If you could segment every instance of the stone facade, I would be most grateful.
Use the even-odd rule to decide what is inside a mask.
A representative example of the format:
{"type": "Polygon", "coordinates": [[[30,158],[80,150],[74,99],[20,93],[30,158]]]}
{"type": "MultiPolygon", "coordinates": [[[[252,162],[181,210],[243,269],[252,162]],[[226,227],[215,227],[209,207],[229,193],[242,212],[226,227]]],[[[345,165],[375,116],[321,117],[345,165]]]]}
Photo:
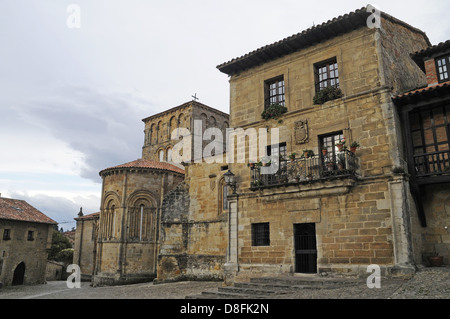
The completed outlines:
{"type": "MultiPolygon", "coordinates": [[[[91,271],[89,264],[93,264],[93,285],[110,285],[148,281],[153,280],[157,275],[157,269],[163,269],[171,274],[173,260],[157,256],[161,250],[172,255],[178,251],[170,245],[171,238],[164,235],[173,231],[183,238],[193,233],[193,229],[199,228],[199,234],[204,232],[201,226],[192,227],[187,218],[180,219],[176,216],[188,214],[184,211],[177,211],[174,216],[170,215],[170,209],[164,210],[166,206],[175,205],[179,209],[184,206],[170,201],[163,202],[165,198],[169,198],[184,185],[185,169],[181,163],[172,161],[171,155],[180,137],[190,140],[192,145],[199,138],[203,147],[203,133],[209,128],[217,127],[221,129],[228,127],[228,115],[198,102],[192,101],[142,120],[145,124],[145,139],[143,148],[142,159],[100,171],[103,181],[100,217],[98,223],[98,232],[95,236],[96,221],[85,224],[78,234],[79,245],[85,245],[84,249],[76,251],[75,255],[81,265],[83,275],[91,271]],[[91,248],[91,243],[87,243],[81,237],[88,238],[91,234],[97,241],[91,248]]],[[[177,263],[185,265],[181,269],[195,268],[197,264],[214,263],[213,268],[221,267],[206,253],[197,254],[201,261],[197,261],[193,258],[177,258],[177,263]]],[[[85,223],[85,218],[77,218],[78,222],[85,223]]],[[[190,155],[193,159],[196,155],[193,151],[190,155]]]]}
{"type": "Polygon", "coordinates": [[[178,280],[186,279],[193,280],[215,280],[223,278],[223,266],[226,260],[226,254],[228,238],[228,209],[224,203],[224,186],[223,175],[226,171],[226,164],[187,164],[186,169],[186,178],[184,182],[164,199],[161,223],[161,248],[159,256],[158,274],[157,281],[178,280]]]}
{"type": "MultiPolygon", "coordinates": [[[[310,181],[302,183],[288,183],[267,187],[253,187],[251,173],[246,165],[231,164],[230,168],[238,180],[238,195],[232,197],[237,211],[233,213],[236,227],[229,232],[236,232],[235,255],[229,258],[230,264],[238,264],[231,268],[243,278],[260,274],[293,274],[297,272],[296,257],[295,229],[297,225],[314,225],[317,257],[315,272],[338,272],[348,274],[364,274],[369,264],[379,264],[385,273],[394,274],[414,271],[411,235],[411,221],[414,210],[405,169],[398,118],[390,96],[406,89],[423,85],[426,79],[409,54],[428,47],[429,42],[424,33],[383,13],[381,30],[364,26],[289,54],[256,65],[249,55],[218,67],[229,70],[231,99],[231,127],[280,129],[280,142],[285,145],[286,154],[301,154],[303,149],[313,150],[315,154],[320,154],[324,136],[336,134],[345,137],[347,145],[355,141],[361,145],[356,152],[356,168],[350,175],[339,178],[324,178],[324,170],[310,181]],[[339,71],[339,84],[343,97],[318,105],[312,103],[315,92],[315,67],[330,59],[337,63],[339,71]],[[275,120],[263,121],[262,116],[267,83],[276,78],[284,80],[285,102],[288,112],[275,120]],[[255,246],[253,227],[267,223],[268,243],[255,246]],[[306,123],[309,137],[306,141],[297,141],[295,124],[300,121],[306,123]]],[[[276,54],[276,50],[269,45],[266,54],[276,54]]],[[[325,34],[327,24],[319,26],[325,34]]],[[[280,47],[284,45],[281,41],[272,46],[280,47]]]]}
{"type": "Polygon", "coordinates": [[[100,213],[91,214],[84,216],[81,210],[75,219],[77,223],[76,228],[75,241],[73,246],[74,248],[74,253],[73,264],[79,265],[81,273],[81,280],[91,280],[94,273],[94,268],[96,255],[99,221],[100,213]]]}
{"type": "Polygon", "coordinates": [[[20,200],[0,198],[0,286],[41,284],[45,283],[48,252],[51,246],[52,234],[57,223],[52,220],[25,202],[20,200]]]}

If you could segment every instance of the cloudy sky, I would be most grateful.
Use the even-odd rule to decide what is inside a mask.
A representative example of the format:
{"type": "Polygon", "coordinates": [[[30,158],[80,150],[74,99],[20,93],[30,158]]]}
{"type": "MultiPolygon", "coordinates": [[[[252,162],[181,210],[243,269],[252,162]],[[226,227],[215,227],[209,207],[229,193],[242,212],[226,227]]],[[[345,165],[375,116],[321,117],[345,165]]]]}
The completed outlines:
{"type": "MultiPolygon", "coordinates": [[[[141,158],[144,125],[141,119],[191,100],[192,94],[197,94],[201,102],[228,113],[228,78],[216,69],[217,65],[336,17],[366,6],[366,2],[359,1],[239,0],[180,0],[164,1],[140,0],[0,0],[0,192],[2,196],[23,199],[60,223],[64,229],[74,227],[73,219],[81,206],[86,214],[98,211],[100,204],[101,180],[98,173],[102,169],[141,158]],[[77,23],[72,19],[74,11],[67,10],[70,4],[76,4],[80,10],[80,28],[69,28],[67,22],[77,23]]],[[[449,1],[443,0],[416,1],[379,1],[371,3],[380,9],[426,32],[433,45],[450,39],[449,1]]]]}

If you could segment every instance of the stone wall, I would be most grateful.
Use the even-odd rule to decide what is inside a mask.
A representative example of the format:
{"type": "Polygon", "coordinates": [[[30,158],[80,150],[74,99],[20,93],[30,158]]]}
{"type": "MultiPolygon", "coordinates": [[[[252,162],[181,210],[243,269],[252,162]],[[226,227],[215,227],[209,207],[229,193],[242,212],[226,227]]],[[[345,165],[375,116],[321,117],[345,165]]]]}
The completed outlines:
{"type": "Polygon", "coordinates": [[[161,203],[163,197],[183,181],[185,177],[181,174],[143,168],[141,169],[113,169],[103,173],[103,190],[95,273],[94,284],[98,285],[140,282],[152,280],[156,277],[157,257],[159,249],[159,238],[161,203]],[[140,209],[141,204],[143,208],[141,213],[140,209]]]}
{"type": "Polygon", "coordinates": [[[11,229],[11,240],[3,240],[3,237],[0,238],[0,282],[5,286],[11,286],[16,267],[21,263],[25,263],[24,285],[43,284],[45,281],[48,251],[50,249],[53,230],[53,225],[5,220],[0,220],[0,232],[3,236],[4,229],[11,229]],[[33,231],[34,235],[33,240],[28,240],[28,231],[33,231]]]}
{"type": "Polygon", "coordinates": [[[414,67],[408,50],[417,50],[426,47],[427,41],[409,28],[387,21],[385,33],[367,28],[362,28],[235,75],[230,78],[231,102],[231,127],[280,129],[280,142],[286,142],[288,155],[294,152],[301,155],[303,149],[310,149],[320,155],[320,136],[336,132],[342,132],[348,144],[356,140],[361,146],[356,152],[358,167],[354,178],[329,181],[318,181],[308,184],[267,189],[250,192],[250,171],[246,165],[233,164],[229,166],[236,175],[238,183],[238,249],[240,276],[246,276],[261,273],[293,274],[295,254],[293,224],[315,223],[318,254],[318,271],[334,271],[356,274],[365,272],[369,264],[380,264],[385,272],[394,273],[397,266],[411,269],[412,255],[408,202],[408,196],[404,197],[407,186],[407,177],[399,150],[401,141],[397,139],[397,118],[391,102],[391,87],[396,91],[412,85],[421,85],[424,79],[414,67]],[[343,97],[320,105],[313,105],[314,87],[314,64],[336,57],[343,97]],[[284,75],[285,84],[287,113],[277,120],[263,121],[260,116],[264,109],[264,81],[284,75]],[[256,247],[252,245],[251,228],[253,223],[270,223],[270,247],[256,247]],[[296,121],[308,122],[308,140],[299,142],[295,137],[296,121]],[[402,46],[395,48],[387,39],[393,36],[401,38],[402,46]],[[397,63],[406,64],[398,68],[397,63]],[[413,76],[408,78],[411,68],[413,76]]]}
{"type": "Polygon", "coordinates": [[[173,191],[165,197],[162,208],[161,225],[161,247],[158,259],[158,282],[170,280],[216,280],[222,278],[227,244],[227,212],[219,209],[220,187],[222,179],[220,167],[225,164],[202,165],[198,164],[191,164],[186,167],[186,180],[173,191]]]}

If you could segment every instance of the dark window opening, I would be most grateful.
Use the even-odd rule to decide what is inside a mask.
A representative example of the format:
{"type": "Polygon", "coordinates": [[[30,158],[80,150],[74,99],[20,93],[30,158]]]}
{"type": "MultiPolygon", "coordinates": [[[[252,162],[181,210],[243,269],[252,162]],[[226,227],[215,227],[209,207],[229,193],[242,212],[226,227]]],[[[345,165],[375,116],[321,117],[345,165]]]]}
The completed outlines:
{"type": "Polygon", "coordinates": [[[28,231],[27,240],[29,241],[33,241],[34,239],[34,231],[28,231]]]}
{"type": "Polygon", "coordinates": [[[3,235],[3,240],[9,240],[12,238],[10,237],[11,235],[10,229],[5,229],[3,235]]]}
{"type": "Polygon", "coordinates": [[[270,246],[270,224],[268,223],[263,223],[259,224],[252,224],[252,246],[270,246]]]}

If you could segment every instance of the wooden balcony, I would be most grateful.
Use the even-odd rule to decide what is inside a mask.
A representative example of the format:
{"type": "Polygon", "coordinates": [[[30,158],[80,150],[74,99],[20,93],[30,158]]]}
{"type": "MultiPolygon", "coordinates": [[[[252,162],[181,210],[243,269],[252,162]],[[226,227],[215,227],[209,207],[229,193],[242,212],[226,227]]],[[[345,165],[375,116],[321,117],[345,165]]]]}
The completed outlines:
{"type": "Polygon", "coordinates": [[[269,169],[256,164],[250,164],[251,174],[251,189],[253,191],[264,188],[287,186],[299,184],[312,183],[326,180],[349,177],[353,178],[356,176],[357,162],[354,153],[347,150],[335,154],[331,154],[309,157],[303,157],[290,160],[281,158],[278,163],[273,163],[270,165],[278,165],[278,171],[274,174],[263,174],[269,169]]]}
{"type": "Polygon", "coordinates": [[[414,170],[415,176],[419,184],[428,184],[439,183],[445,181],[450,181],[450,149],[445,151],[435,152],[423,154],[415,155],[413,156],[413,160],[414,170]]]}

